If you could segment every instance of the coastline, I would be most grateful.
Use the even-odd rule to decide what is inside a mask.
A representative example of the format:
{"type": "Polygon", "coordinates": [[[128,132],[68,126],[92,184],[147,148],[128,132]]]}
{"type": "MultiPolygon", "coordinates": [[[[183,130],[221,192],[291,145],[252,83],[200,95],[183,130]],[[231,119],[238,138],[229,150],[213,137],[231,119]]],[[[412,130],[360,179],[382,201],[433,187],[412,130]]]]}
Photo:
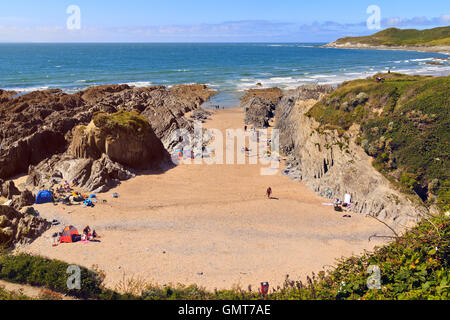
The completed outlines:
{"type": "Polygon", "coordinates": [[[352,43],[338,44],[333,42],[322,46],[320,46],[325,48],[348,49],[356,49],[377,50],[381,50],[404,51],[427,52],[445,54],[450,54],[450,46],[425,47],[417,46],[375,46],[359,43],[352,43]]]}
{"type": "MultiPolygon", "coordinates": [[[[262,279],[276,285],[282,286],[286,273],[297,279],[322,269],[325,264],[331,264],[338,258],[373,249],[375,243],[366,240],[375,233],[382,233],[385,227],[360,215],[356,215],[350,220],[344,220],[329,207],[323,205],[331,200],[319,197],[303,183],[291,181],[280,173],[274,177],[260,177],[258,165],[204,166],[180,166],[162,174],[142,175],[125,182],[107,193],[99,194],[99,199],[108,199],[108,205],[100,205],[92,209],[79,207],[71,208],[73,212],[49,205],[37,206],[47,220],[56,219],[67,225],[74,225],[80,229],[88,223],[102,235],[102,243],[77,246],[67,246],[51,247],[51,234],[61,230],[53,228],[25,249],[27,252],[89,267],[96,264],[107,273],[107,283],[112,288],[126,277],[140,277],[161,285],[171,283],[197,284],[211,290],[215,288],[228,289],[237,284],[257,286],[262,279]],[[272,186],[279,200],[268,202],[264,197],[264,191],[268,184],[272,186]],[[120,193],[120,200],[112,201],[109,192],[120,193]]],[[[215,112],[205,124],[205,128],[234,129],[243,128],[244,116],[242,109],[230,108],[215,112]]]]}

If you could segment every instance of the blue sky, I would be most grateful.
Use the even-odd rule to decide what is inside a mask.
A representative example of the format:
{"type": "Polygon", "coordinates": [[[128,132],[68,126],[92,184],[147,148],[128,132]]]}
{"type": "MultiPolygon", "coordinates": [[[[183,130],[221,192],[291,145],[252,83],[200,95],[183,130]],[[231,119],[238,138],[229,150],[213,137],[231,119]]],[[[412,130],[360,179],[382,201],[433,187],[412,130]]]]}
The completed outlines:
{"type": "Polygon", "coordinates": [[[74,41],[87,42],[290,42],[327,42],[343,36],[367,35],[377,31],[367,29],[366,21],[369,17],[366,11],[370,5],[377,5],[381,10],[381,27],[417,28],[421,29],[441,26],[450,25],[450,7],[448,0],[407,1],[401,0],[392,1],[360,0],[337,1],[327,0],[229,0],[221,1],[207,0],[131,0],[127,1],[85,0],[17,0],[0,2],[0,42],[70,42],[74,41]],[[71,15],[66,12],[69,5],[77,5],[80,9],[81,29],[67,30],[67,20],[71,15]]]}

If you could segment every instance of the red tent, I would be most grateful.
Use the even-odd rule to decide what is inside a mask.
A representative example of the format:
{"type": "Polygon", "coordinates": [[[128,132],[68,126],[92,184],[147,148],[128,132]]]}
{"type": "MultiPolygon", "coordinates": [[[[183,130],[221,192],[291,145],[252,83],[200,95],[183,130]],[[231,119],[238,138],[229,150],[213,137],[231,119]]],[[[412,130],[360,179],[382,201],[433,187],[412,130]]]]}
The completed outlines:
{"type": "Polygon", "coordinates": [[[76,240],[80,238],[80,235],[78,231],[75,227],[71,226],[66,226],[68,227],[65,227],[60,238],[60,243],[72,243],[78,241],[76,240]]]}

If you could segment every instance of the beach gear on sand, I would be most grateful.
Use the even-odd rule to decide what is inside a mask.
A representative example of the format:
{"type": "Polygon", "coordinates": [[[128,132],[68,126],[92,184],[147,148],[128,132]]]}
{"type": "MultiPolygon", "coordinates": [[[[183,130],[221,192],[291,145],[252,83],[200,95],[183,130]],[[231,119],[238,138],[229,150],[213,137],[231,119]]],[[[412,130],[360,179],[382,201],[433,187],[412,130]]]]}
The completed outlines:
{"type": "Polygon", "coordinates": [[[264,296],[266,296],[269,292],[269,283],[267,282],[262,282],[261,284],[260,293],[264,296]]]}
{"type": "Polygon", "coordinates": [[[112,196],[114,198],[119,198],[119,194],[117,193],[113,193],[112,196]]]}
{"type": "Polygon", "coordinates": [[[352,196],[350,194],[346,194],[344,200],[345,198],[344,203],[349,204],[351,204],[352,200],[352,196]]]}
{"type": "Polygon", "coordinates": [[[49,203],[53,202],[53,196],[51,192],[46,190],[44,191],[40,191],[37,196],[35,202],[36,204],[40,204],[49,203]]]}
{"type": "Polygon", "coordinates": [[[79,241],[81,237],[78,231],[75,227],[71,226],[66,226],[68,227],[65,227],[61,235],[60,239],[60,243],[71,243],[79,241]]]}
{"type": "Polygon", "coordinates": [[[87,198],[89,199],[87,199],[84,201],[84,205],[88,207],[94,206],[93,201],[92,203],[91,199],[87,198]]]}

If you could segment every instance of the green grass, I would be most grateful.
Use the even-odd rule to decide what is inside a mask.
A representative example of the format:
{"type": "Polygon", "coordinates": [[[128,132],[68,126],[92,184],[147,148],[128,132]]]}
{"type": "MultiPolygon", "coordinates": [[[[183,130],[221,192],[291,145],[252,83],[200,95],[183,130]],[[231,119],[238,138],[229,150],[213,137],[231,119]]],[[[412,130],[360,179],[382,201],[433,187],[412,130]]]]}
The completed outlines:
{"type": "Polygon", "coordinates": [[[428,77],[397,74],[380,74],[371,78],[343,83],[340,87],[313,107],[307,114],[317,120],[321,125],[322,130],[335,129],[342,133],[346,131],[355,123],[360,125],[360,136],[358,140],[369,155],[375,158],[374,167],[395,183],[406,193],[417,193],[429,204],[437,203],[442,210],[450,210],[448,192],[450,166],[449,162],[450,154],[449,138],[450,134],[450,119],[449,115],[450,105],[449,95],[450,89],[450,77],[428,77]],[[375,77],[385,77],[385,82],[375,82],[375,77]],[[434,183],[439,186],[430,190],[430,183],[434,183]]]}
{"type": "Polygon", "coordinates": [[[376,46],[382,45],[389,46],[450,46],[450,26],[445,27],[440,27],[432,29],[423,30],[390,28],[374,34],[370,36],[356,37],[348,37],[339,39],[335,42],[339,44],[352,43],[358,43],[376,46]]]}
{"type": "Polygon", "coordinates": [[[151,126],[146,118],[135,111],[128,112],[124,110],[121,110],[117,112],[112,114],[101,112],[95,113],[93,117],[94,124],[98,127],[109,132],[117,132],[121,130],[133,133],[139,135],[145,135],[151,130],[151,126]]]}

